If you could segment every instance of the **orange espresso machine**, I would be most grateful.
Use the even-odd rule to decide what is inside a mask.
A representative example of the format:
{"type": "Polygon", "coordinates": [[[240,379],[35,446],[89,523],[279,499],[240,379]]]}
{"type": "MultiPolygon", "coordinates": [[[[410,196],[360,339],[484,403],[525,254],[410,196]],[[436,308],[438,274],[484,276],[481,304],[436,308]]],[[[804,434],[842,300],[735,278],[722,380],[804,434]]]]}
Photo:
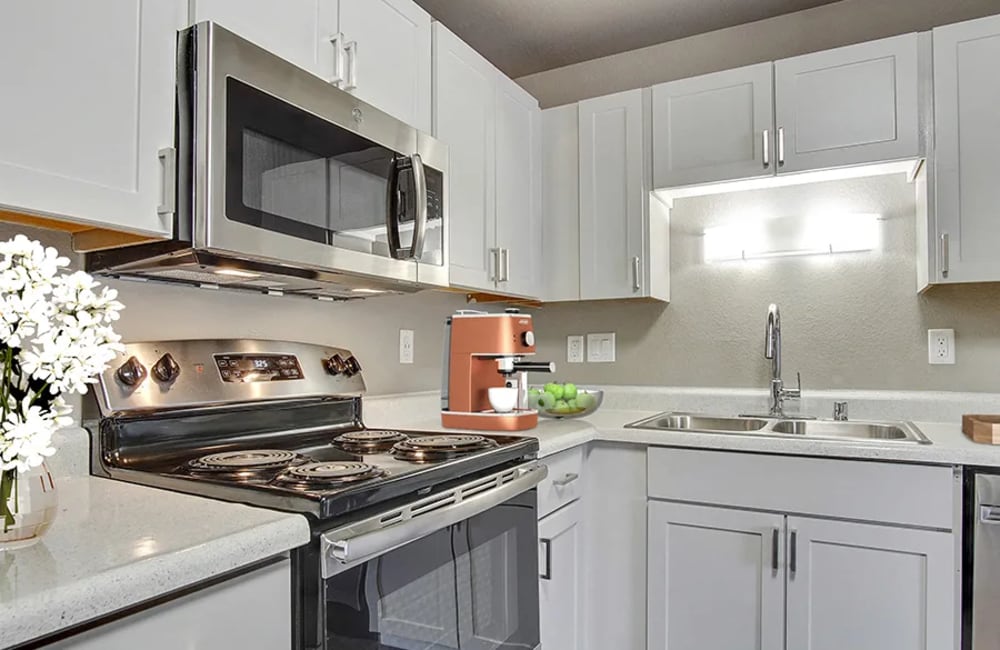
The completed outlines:
{"type": "Polygon", "coordinates": [[[521,313],[516,309],[507,309],[505,313],[494,313],[460,310],[446,320],[442,390],[442,422],[445,427],[489,431],[518,431],[534,428],[539,420],[537,411],[527,407],[527,372],[555,372],[554,363],[522,361],[522,357],[535,355],[535,340],[531,316],[521,313]],[[492,387],[510,387],[519,390],[515,410],[508,413],[496,413],[491,406],[487,390],[492,387]]]}

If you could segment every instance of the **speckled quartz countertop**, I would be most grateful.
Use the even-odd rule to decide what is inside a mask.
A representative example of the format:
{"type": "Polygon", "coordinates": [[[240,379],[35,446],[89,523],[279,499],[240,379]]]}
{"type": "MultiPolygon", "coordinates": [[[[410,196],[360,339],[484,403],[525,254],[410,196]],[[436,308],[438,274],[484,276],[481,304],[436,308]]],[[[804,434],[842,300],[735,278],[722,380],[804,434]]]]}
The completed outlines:
{"type": "Polygon", "coordinates": [[[56,476],[60,511],[51,529],[32,547],[0,553],[0,610],[4,611],[0,631],[0,647],[9,647],[125,609],[303,545],[309,541],[309,526],[303,517],[77,474],[56,476]]]}
{"type": "MultiPolygon", "coordinates": [[[[853,397],[859,419],[909,420],[908,414],[935,415],[953,420],[949,422],[913,422],[932,441],[931,445],[885,442],[856,442],[738,434],[657,431],[625,428],[626,424],[669,410],[733,415],[743,412],[760,412],[766,405],[756,391],[716,391],[711,394],[682,391],[658,394],[656,390],[616,390],[615,396],[606,395],[604,406],[588,418],[560,420],[541,419],[538,428],[523,433],[539,439],[540,457],[593,441],[781,454],[955,465],[975,465],[1000,467],[1000,447],[973,443],[962,434],[959,412],[999,412],[995,394],[944,394],[938,399],[937,410],[928,411],[930,398],[919,393],[830,393],[829,401],[847,396],[853,397]],[[649,409],[654,404],[664,406],[657,410],[649,409]]],[[[435,401],[430,394],[379,398],[366,403],[366,421],[368,425],[435,431],[443,430],[435,401]]]]}

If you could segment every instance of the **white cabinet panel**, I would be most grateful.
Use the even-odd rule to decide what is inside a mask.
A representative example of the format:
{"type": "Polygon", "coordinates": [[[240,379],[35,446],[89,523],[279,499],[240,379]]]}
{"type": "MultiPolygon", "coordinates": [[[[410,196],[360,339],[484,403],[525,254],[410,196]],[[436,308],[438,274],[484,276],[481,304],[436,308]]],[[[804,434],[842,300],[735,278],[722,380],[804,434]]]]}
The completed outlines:
{"type": "Polygon", "coordinates": [[[223,648],[239,648],[243,650],[289,650],[292,638],[290,563],[285,560],[269,566],[178,598],[46,646],[50,650],[133,650],[138,647],[147,650],[217,650],[223,648]]]}
{"type": "Polygon", "coordinates": [[[538,296],[542,289],[539,274],[541,251],[539,160],[540,154],[540,113],[536,100],[511,80],[500,76],[497,83],[496,98],[496,239],[500,252],[500,276],[497,286],[501,293],[515,295],[538,296]]]}
{"type": "Polygon", "coordinates": [[[936,147],[933,183],[936,197],[935,209],[936,223],[931,225],[933,259],[937,267],[930,275],[931,282],[972,282],[1000,280],[1000,257],[996,254],[1000,241],[1000,127],[1000,46],[1000,15],[933,29],[935,137],[936,147]]]}
{"type": "Polygon", "coordinates": [[[954,538],[948,533],[793,517],[788,517],[789,565],[787,593],[787,647],[814,650],[886,650],[947,650],[956,648],[954,538]],[[795,538],[794,567],[791,558],[793,533],[795,538]]]}
{"type": "Polygon", "coordinates": [[[579,147],[580,207],[580,298],[586,300],[640,296],[642,292],[641,269],[643,257],[644,193],[644,160],[643,97],[640,89],[582,101],[578,104],[580,135],[579,147]]]}
{"type": "Polygon", "coordinates": [[[540,612],[541,644],[545,650],[586,650],[584,609],[586,593],[582,581],[584,571],[582,506],[577,501],[544,518],[539,522],[540,612]]]}
{"type": "Polygon", "coordinates": [[[337,32],[337,0],[190,0],[190,23],[211,20],[310,72],[327,79],[333,75],[335,51],[331,39],[337,32]]]}
{"type": "Polygon", "coordinates": [[[773,175],[774,161],[771,139],[773,115],[772,64],[768,62],[731,70],[660,84],[652,88],[653,168],[654,187],[660,188],[773,175]]]}
{"type": "Polygon", "coordinates": [[[577,105],[571,104],[542,111],[542,149],[541,178],[542,186],[541,235],[543,253],[541,260],[544,289],[542,297],[544,301],[574,301],[580,299],[579,176],[579,118],[577,105]]]}
{"type": "Polygon", "coordinates": [[[344,64],[345,82],[340,85],[365,101],[409,124],[426,132],[431,131],[431,16],[410,0],[339,0],[339,26],[344,38],[344,64]]]}
{"type": "Polygon", "coordinates": [[[434,135],[449,147],[449,182],[448,211],[450,234],[450,280],[453,285],[477,289],[491,290],[495,285],[495,262],[492,251],[496,248],[495,158],[495,68],[438,22],[434,26],[434,135]]]}
{"type": "MultiPolygon", "coordinates": [[[[648,650],[774,650],[783,646],[784,604],[784,574],[780,550],[783,515],[760,513],[652,501],[649,505],[649,561],[648,650]]],[[[802,645],[789,645],[796,648],[807,648],[802,645]]]]}
{"type": "Polygon", "coordinates": [[[774,62],[776,126],[778,130],[778,172],[793,172],[914,158],[923,155],[919,143],[919,110],[918,35],[914,33],[896,37],[858,44],[774,62]]]}
{"type": "Polygon", "coordinates": [[[0,5],[0,25],[7,26],[0,41],[0,85],[6,97],[0,106],[0,208],[66,218],[92,224],[163,236],[169,235],[173,223],[156,213],[163,198],[162,168],[157,151],[174,145],[174,115],[176,30],[185,24],[185,3],[179,0],[98,0],[76,4],[43,0],[28,2],[7,2],[0,5]]]}

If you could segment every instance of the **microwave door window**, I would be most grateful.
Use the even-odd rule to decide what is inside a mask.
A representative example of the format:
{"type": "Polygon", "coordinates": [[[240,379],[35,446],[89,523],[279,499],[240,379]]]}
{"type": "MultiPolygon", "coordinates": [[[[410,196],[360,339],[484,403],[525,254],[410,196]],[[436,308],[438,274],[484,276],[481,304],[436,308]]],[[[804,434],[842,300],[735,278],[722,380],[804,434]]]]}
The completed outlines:
{"type": "Polygon", "coordinates": [[[372,253],[378,241],[386,238],[386,207],[393,152],[356,134],[231,78],[227,82],[226,217],[230,220],[305,240],[372,253]]]}
{"type": "Polygon", "coordinates": [[[430,535],[326,580],[327,650],[456,650],[460,649],[457,615],[455,556],[453,551],[451,528],[430,535]]]}

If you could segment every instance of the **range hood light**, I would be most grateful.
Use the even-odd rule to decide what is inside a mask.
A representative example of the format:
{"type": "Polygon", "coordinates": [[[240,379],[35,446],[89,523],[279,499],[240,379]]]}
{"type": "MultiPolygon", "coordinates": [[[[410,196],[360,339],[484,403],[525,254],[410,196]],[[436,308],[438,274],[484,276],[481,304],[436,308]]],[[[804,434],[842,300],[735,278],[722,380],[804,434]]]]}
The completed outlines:
{"type": "Polygon", "coordinates": [[[350,291],[354,293],[369,294],[378,294],[385,293],[385,291],[376,289],[364,288],[354,288],[350,291]]]}
{"type": "Polygon", "coordinates": [[[213,271],[215,274],[243,278],[259,278],[260,274],[250,272],[231,268],[220,268],[213,271]]]}

